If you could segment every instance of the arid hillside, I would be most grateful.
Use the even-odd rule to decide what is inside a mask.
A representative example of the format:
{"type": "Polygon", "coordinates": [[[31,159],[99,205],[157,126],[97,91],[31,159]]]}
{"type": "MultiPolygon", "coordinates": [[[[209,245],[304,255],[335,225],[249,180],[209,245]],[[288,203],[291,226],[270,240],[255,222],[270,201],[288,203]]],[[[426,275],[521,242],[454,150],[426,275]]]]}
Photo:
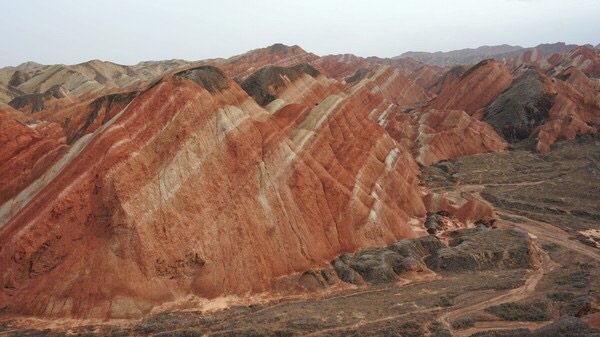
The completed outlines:
{"type": "Polygon", "coordinates": [[[364,58],[350,54],[319,56],[296,46],[277,44],[225,59],[150,61],[128,66],[95,60],[76,65],[44,65],[32,63],[0,69],[0,334],[148,335],[347,336],[497,336],[485,331],[506,328],[531,337],[568,328],[591,333],[600,326],[597,266],[600,256],[598,136],[600,121],[600,51],[589,46],[543,45],[508,58],[503,48],[476,62],[450,67],[446,61],[430,65],[417,58],[364,58]]]}

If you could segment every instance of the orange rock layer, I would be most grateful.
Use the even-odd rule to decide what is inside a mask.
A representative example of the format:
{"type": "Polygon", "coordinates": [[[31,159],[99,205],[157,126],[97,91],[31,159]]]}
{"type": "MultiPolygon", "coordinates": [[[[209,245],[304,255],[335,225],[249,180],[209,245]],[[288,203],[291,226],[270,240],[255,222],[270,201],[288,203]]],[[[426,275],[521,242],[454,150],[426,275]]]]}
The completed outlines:
{"type": "Polygon", "coordinates": [[[502,92],[509,87],[512,81],[512,76],[504,64],[494,60],[485,60],[474,66],[462,74],[457,81],[448,81],[446,86],[442,87],[438,97],[431,103],[430,108],[441,110],[462,110],[472,115],[485,107],[502,92]]]}
{"type": "MultiPolygon", "coordinates": [[[[454,207],[445,197],[427,196],[419,185],[419,166],[474,153],[503,150],[507,145],[481,117],[483,109],[514,81],[505,64],[488,60],[468,70],[457,68],[441,77],[441,68],[423,68],[419,61],[345,57],[320,58],[297,47],[275,45],[226,60],[211,60],[183,71],[175,70],[141,90],[130,93],[99,91],[66,104],[68,97],[48,102],[44,109],[23,117],[33,126],[22,124],[12,114],[0,113],[0,292],[0,306],[10,313],[54,317],[128,318],[141,316],[157,305],[193,295],[205,298],[275,291],[278,278],[329,264],[339,254],[425,234],[422,224],[427,211],[445,210],[464,222],[493,215],[490,206],[471,200],[454,207]],[[269,96],[260,104],[237,84],[267,65],[291,66],[312,63],[321,73],[310,72],[291,75],[286,71],[279,72],[260,89],[269,96]],[[349,83],[338,80],[354,74],[359,67],[366,70],[349,83]],[[13,172],[23,172],[16,180],[13,172]]],[[[545,90],[557,94],[548,122],[535,131],[542,145],[588,131],[598,118],[595,83],[576,70],[567,79],[545,82],[545,90]]]]}
{"type": "Polygon", "coordinates": [[[326,264],[340,253],[418,235],[420,228],[412,228],[413,219],[424,216],[425,208],[419,196],[418,167],[409,151],[396,143],[368,114],[386,104],[382,92],[396,92],[388,87],[379,87],[375,81],[363,85],[349,95],[329,95],[318,106],[289,105],[272,114],[261,108],[232,81],[224,79],[227,89],[208,90],[194,81],[177,75],[166,78],[139,95],[128,107],[94,132],[89,142],[20,212],[0,229],[0,266],[2,286],[2,305],[7,305],[10,312],[48,316],[109,317],[135,317],[149,311],[154,305],[192,294],[209,298],[226,294],[269,291],[275,277],[326,264]]]}
{"type": "MultiPolygon", "coordinates": [[[[12,118],[5,112],[0,109],[0,206],[43,174],[66,150],[66,138],[60,126],[54,123],[41,123],[36,126],[28,126],[12,118]]],[[[6,204],[5,209],[10,207],[6,204]]]]}

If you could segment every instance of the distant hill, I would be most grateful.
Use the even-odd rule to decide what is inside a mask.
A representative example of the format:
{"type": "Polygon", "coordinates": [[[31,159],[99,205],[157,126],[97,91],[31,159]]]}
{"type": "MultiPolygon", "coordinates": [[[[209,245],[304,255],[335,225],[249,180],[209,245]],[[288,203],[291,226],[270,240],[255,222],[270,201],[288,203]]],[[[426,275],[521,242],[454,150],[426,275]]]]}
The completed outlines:
{"type": "Polygon", "coordinates": [[[501,59],[515,57],[529,50],[537,49],[539,53],[545,55],[554,53],[558,53],[562,54],[574,49],[578,45],[568,45],[563,42],[548,44],[541,44],[532,48],[526,48],[504,44],[495,46],[483,46],[476,48],[471,48],[456,50],[445,52],[406,52],[394,58],[404,58],[409,57],[421,62],[433,65],[442,66],[452,66],[464,64],[474,64],[488,58],[501,59]]]}

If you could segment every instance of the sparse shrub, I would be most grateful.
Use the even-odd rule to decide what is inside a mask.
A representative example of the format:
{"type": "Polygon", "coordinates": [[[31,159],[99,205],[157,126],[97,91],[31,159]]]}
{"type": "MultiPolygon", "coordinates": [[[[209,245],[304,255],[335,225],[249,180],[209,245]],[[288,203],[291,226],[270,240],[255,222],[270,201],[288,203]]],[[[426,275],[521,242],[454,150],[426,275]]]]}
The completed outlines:
{"type": "Polygon", "coordinates": [[[578,317],[581,317],[591,312],[593,305],[594,300],[590,297],[584,296],[580,296],[575,298],[572,298],[561,307],[560,311],[562,315],[578,317]]]}
{"type": "Polygon", "coordinates": [[[430,337],[452,337],[452,336],[451,332],[447,329],[446,329],[444,325],[439,322],[436,321],[431,323],[428,328],[430,333],[430,337]]]}
{"type": "Polygon", "coordinates": [[[263,330],[250,329],[248,330],[230,330],[221,332],[214,334],[213,335],[213,336],[224,337],[266,337],[270,334],[263,330]]]}
{"type": "Polygon", "coordinates": [[[548,252],[552,252],[558,250],[560,246],[558,244],[551,242],[546,243],[542,244],[542,249],[548,252]]]}
{"type": "Polygon", "coordinates": [[[547,297],[553,301],[556,302],[565,302],[571,299],[575,296],[573,293],[569,292],[552,292],[554,293],[547,294],[547,297]]]}
{"type": "Polygon", "coordinates": [[[537,302],[525,303],[502,303],[502,304],[489,307],[485,310],[506,320],[513,321],[545,321],[550,320],[550,313],[547,304],[542,301],[535,301],[537,302]]]}
{"type": "Polygon", "coordinates": [[[439,301],[439,306],[444,307],[450,307],[454,305],[454,302],[452,297],[445,295],[441,295],[439,301]]]}
{"type": "Polygon", "coordinates": [[[473,327],[475,323],[475,321],[472,317],[468,316],[458,318],[451,323],[452,328],[456,330],[467,329],[465,328],[473,327]]]}
{"type": "Polygon", "coordinates": [[[586,270],[579,270],[564,276],[560,277],[556,279],[555,283],[559,285],[566,285],[570,286],[574,288],[584,288],[588,286],[590,273],[586,270]]]}
{"type": "Polygon", "coordinates": [[[187,330],[180,330],[165,332],[159,333],[153,336],[160,337],[168,337],[166,336],[173,337],[199,337],[203,336],[203,332],[196,330],[189,330],[185,329],[187,330]]]}
{"type": "Polygon", "coordinates": [[[292,332],[288,330],[276,330],[274,333],[275,337],[290,337],[294,335],[293,332],[292,332]]]}
{"type": "Polygon", "coordinates": [[[418,323],[413,321],[409,321],[401,325],[400,328],[401,336],[406,337],[419,337],[423,336],[423,331],[421,327],[418,323]]]}

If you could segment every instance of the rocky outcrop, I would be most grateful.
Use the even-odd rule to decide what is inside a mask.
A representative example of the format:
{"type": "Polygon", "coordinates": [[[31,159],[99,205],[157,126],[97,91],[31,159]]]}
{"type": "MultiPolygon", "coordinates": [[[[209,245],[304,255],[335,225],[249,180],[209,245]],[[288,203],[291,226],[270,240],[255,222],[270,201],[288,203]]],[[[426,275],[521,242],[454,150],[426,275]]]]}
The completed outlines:
{"type": "Polygon", "coordinates": [[[461,229],[449,232],[451,239],[449,247],[432,234],[418,239],[407,239],[396,242],[386,247],[362,250],[354,254],[345,254],[336,259],[331,263],[339,278],[345,282],[355,284],[381,284],[395,282],[413,272],[425,272],[429,269],[440,272],[461,272],[506,269],[521,269],[536,268],[539,264],[539,253],[526,232],[515,229],[490,229],[483,227],[469,229],[461,229]]]}
{"type": "Polygon", "coordinates": [[[425,259],[427,266],[433,270],[438,271],[453,272],[483,270],[502,268],[510,269],[521,268],[532,268],[538,264],[538,254],[533,246],[527,233],[516,229],[496,230],[480,229],[456,232],[456,236],[450,247],[439,249],[425,259]]]}
{"type": "Polygon", "coordinates": [[[8,85],[13,87],[17,87],[28,80],[32,77],[32,73],[26,72],[21,70],[17,70],[12,74],[8,83],[7,82],[8,85]]]}
{"type": "Polygon", "coordinates": [[[455,86],[460,79],[463,74],[470,68],[463,65],[453,67],[449,70],[442,74],[435,83],[434,82],[430,88],[430,90],[437,95],[440,93],[443,88],[455,86]]]}
{"type": "Polygon", "coordinates": [[[345,254],[334,260],[331,263],[340,279],[345,282],[355,284],[360,284],[364,282],[371,284],[381,284],[395,282],[398,278],[407,273],[414,272],[423,272],[426,268],[422,261],[423,257],[427,256],[444,247],[443,243],[433,236],[428,236],[417,239],[408,239],[399,241],[389,246],[382,248],[375,248],[361,251],[354,254],[345,254]]]}
{"type": "Polygon", "coordinates": [[[493,219],[495,216],[494,210],[492,206],[485,202],[475,198],[470,198],[466,199],[448,194],[428,193],[422,198],[427,210],[431,213],[443,214],[458,219],[461,224],[473,223],[483,219],[493,219]]]}
{"type": "Polygon", "coordinates": [[[352,84],[361,80],[366,77],[369,73],[369,70],[366,68],[358,68],[355,73],[351,76],[346,77],[345,82],[351,84],[352,84]]]}

